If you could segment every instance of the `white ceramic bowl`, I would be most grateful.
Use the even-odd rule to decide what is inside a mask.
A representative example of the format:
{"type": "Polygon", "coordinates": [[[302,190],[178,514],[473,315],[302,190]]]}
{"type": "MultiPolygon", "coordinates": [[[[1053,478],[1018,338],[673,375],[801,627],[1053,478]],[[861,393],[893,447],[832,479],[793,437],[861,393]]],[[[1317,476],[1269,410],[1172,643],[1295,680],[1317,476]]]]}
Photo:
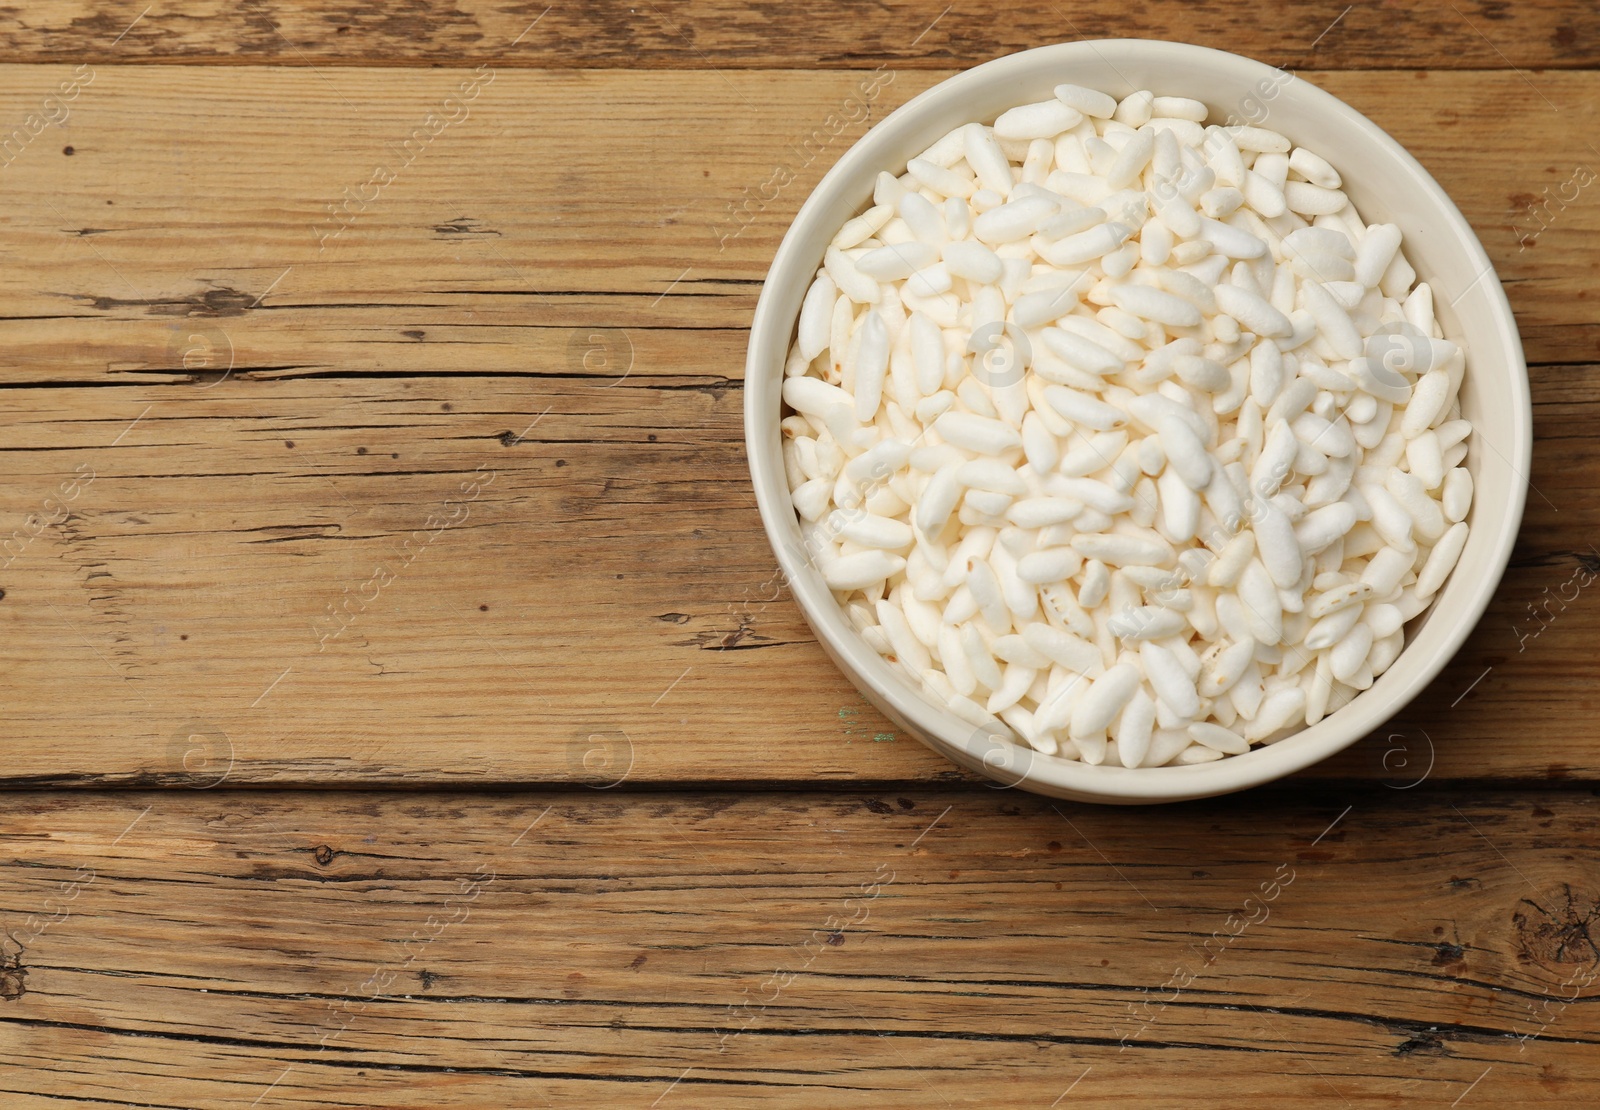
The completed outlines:
{"type": "Polygon", "coordinates": [[[1244,789],[1296,772],[1349,746],[1401,710],[1441,671],[1479,620],[1507,564],[1524,507],[1532,440],[1531,405],[1520,338],[1500,282],[1467,221],[1433,178],[1393,138],[1342,102],[1306,81],[1247,58],[1197,46],[1150,40],[1098,40],[1043,47],[989,62],[949,79],[913,99],[865,134],[822,180],[799,212],[775,256],[754,315],[746,371],[746,440],[754,487],[763,521],[791,590],[829,655],[870,700],[898,724],[949,759],[1006,785],[1073,800],[1125,803],[1178,801],[1244,789]],[[829,241],[846,220],[867,207],[878,171],[901,172],[906,162],[954,127],[970,121],[990,122],[1008,107],[1049,98],[1062,81],[1100,89],[1120,98],[1139,89],[1205,101],[1215,122],[1233,115],[1278,131],[1324,156],[1342,173],[1347,194],[1368,222],[1389,221],[1401,227],[1405,256],[1433,287],[1441,327],[1468,350],[1468,371],[1460,394],[1463,414],[1475,427],[1466,464],[1476,482],[1469,540],[1453,574],[1431,608],[1409,626],[1405,650],[1372,687],[1326,719],[1274,745],[1201,765],[1140,769],[1089,765],[1053,758],[993,738],[928,700],[864,642],[847,622],[820,574],[805,556],[782,462],[780,432],[782,371],[801,303],[829,241]]]}

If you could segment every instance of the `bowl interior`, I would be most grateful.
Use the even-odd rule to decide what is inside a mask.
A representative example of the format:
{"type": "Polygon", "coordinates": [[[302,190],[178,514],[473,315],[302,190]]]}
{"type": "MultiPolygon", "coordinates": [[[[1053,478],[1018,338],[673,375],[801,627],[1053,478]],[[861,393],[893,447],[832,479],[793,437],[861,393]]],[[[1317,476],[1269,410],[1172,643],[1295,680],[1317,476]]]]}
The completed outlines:
{"type": "Polygon", "coordinates": [[[817,185],[780,246],[762,293],[753,325],[746,377],[747,443],[755,488],[765,525],[794,594],[829,654],[874,703],[898,723],[952,760],[1009,785],[1067,798],[1115,802],[1169,801],[1213,795],[1270,781],[1327,757],[1380,726],[1426,685],[1453,655],[1482,613],[1509,557],[1523,509],[1531,448],[1531,408],[1520,340],[1500,283],[1471,228],[1441,188],[1403,148],[1372,122],[1309,82],[1250,59],[1200,47],[1144,40],[1098,40],[1044,47],[999,59],[958,75],[918,96],[868,132],[817,185]],[[1444,334],[1466,346],[1469,365],[1460,395],[1463,415],[1475,425],[1466,464],[1476,483],[1469,540],[1453,575],[1428,611],[1408,628],[1406,649],[1370,689],[1316,725],[1275,744],[1205,765],[1147,769],[1081,765],[1000,743],[933,704],[856,635],[804,553],[783,470],[779,427],[782,370],[800,305],[830,239],[844,222],[867,206],[879,170],[897,171],[945,132],[968,121],[989,122],[1010,106],[1048,98],[1065,81],[1123,96],[1140,89],[1203,100],[1212,111],[1210,122],[1234,120],[1274,129],[1327,158],[1341,173],[1347,193],[1366,222],[1392,222],[1403,231],[1403,253],[1432,289],[1444,334]]]}

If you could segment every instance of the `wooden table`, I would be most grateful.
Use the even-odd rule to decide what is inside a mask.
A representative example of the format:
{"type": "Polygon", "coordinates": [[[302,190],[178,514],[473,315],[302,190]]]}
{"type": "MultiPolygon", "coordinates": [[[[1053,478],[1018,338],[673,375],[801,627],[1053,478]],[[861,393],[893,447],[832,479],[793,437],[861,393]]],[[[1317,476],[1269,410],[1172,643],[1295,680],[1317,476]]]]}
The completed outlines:
{"type": "Polygon", "coordinates": [[[861,5],[412,3],[113,5],[67,0],[0,15],[0,336],[6,359],[0,398],[0,701],[7,725],[0,767],[0,1105],[185,1107],[858,1106],[1589,1106],[1600,1104],[1600,752],[1596,745],[1600,438],[1600,17],[1592,3],[1202,4],[861,5]],[[1287,784],[1232,799],[1153,810],[1090,808],[988,789],[894,730],[831,667],[780,585],[746,482],[739,391],[747,324],[773,249],[807,191],[869,123],[958,68],[1044,42],[1131,34],[1200,41],[1275,63],[1342,96],[1404,142],[1457,199],[1500,269],[1524,334],[1537,414],[1533,494],[1511,568],[1482,626],[1430,691],[1387,730],[1287,784]]]}

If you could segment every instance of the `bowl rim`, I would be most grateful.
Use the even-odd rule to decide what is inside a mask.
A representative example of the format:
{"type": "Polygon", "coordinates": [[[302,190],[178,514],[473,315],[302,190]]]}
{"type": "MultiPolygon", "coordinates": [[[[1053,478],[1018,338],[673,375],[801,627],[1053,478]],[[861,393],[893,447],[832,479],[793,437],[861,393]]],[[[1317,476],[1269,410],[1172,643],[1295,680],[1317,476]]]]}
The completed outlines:
{"type": "MultiPolygon", "coordinates": [[[[1091,55],[1115,67],[1107,55],[1136,50],[1148,60],[1182,60],[1266,78],[1280,69],[1228,51],[1160,40],[1118,38],[1051,44],[1004,56],[964,70],[916,95],[871,128],[847,150],[814,187],[787,230],[765,277],[752,322],[745,369],[745,446],[759,513],[784,579],[826,653],[872,702],[924,744],[957,763],[1006,785],[1078,800],[1124,803],[1155,803],[1211,796],[1265,784],[1320,762],[1359,741],[1409,704],[1450,662],[1482,617],[1508,565],[1526,503],[1532,444],[1532,409],[1524,352],[1504,288],[1477,235],[1448,194],[1416,159],[1381,127],[1327,91],[1301,78],[1304,110],[1338,117],[1384,147],[1410,177],[1418,195],[1454,233],[1473,262],[1504,347],[1495,360],[1510,380],[1513,442],[1492,446],[1515,474],[1509,499],[1491,521],[1478,503],[1468,543],[1493,543],[1490,572],[1471,582],[1453,576],[1422,617],[1426,622],[1450,592],[1449,626],[1435,654],[1381,698],[1370,697],[1392,670],[1338,711],[1336,729],[1334,716],[1271,745],[1253,747],[1249,753],[1194,766],[1127,768],[1040,757],[1024,745],[1003,744],[1025,767],[996,762],[994,743],[980,744],[982,732],[929,700],[859,638],[814,565],[799,558],[783,526],[797,527],[773,419],[768,427],[768,412],[781,412],[782,361],[775,366],[763,357],[776,329],[786,352],[799,310],[783,313],[776,288],[805,261],[805,239],[837,228],[816,226],[860,174],[886,168],[883,151],[941,107],[1022,67],[1046,63],[1067,68],[1091,55]]],[[[809,288],[812,265],[801,280],[809,288]]]]}

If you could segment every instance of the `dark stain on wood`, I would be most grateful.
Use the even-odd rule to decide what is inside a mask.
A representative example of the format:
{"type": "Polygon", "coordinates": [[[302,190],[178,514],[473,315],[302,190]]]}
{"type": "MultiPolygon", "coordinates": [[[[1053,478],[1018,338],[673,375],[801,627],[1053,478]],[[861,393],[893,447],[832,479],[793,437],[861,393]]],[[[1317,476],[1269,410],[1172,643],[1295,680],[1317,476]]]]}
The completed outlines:
{"type": "Polygon", "coordinates": [[[1563,883],[1559,889],[1538,900],[1524,898],[1512,915],[1519,953],[1540,964],[1590,963],[1600,960],[1600,948],[1591,932],[1600,913],[1600,902],[1593,895],[1575,894],[1570,884],[1563,883]]]}
{"type": "Polygon", "coordinates": [[[1442,1039],[1432,1033],[1422,1033],[1413,1035],[1396,1047],[1394,1056],[1402,1058],[1418,1054],[1443,1057],[1451,1055],[1442,1039]]]}
{"type": "Polygon", "coordinates": [[[259,296],[224,286],[218,286],[188,297],[174,298],[121,298],[99,295],[81,295],[74,298],[102,312],[109,312],[124,308],[143,308],[149,315],[186,318],[192,317],[207,318],[237,317],[245,315],[258,302],[259,296]]]}
{"type": "Polygon", "coordinates": [[[17,1001],[27,992],[26,979],[28,972],[21,962],[24,951],[22,945],[13,939],[13,943],[17,943],[17,952],[7,954],[0,946],[0,1001],[17,1001]]]}
{"type": "Polygon", "coordinates": [[[449,222],[433,226],[434,237],[445,239],[457,238],[465,236],[488,237],[502,238],[502,232],[486,226],[476,219],[463,216],[449,222]]]}

